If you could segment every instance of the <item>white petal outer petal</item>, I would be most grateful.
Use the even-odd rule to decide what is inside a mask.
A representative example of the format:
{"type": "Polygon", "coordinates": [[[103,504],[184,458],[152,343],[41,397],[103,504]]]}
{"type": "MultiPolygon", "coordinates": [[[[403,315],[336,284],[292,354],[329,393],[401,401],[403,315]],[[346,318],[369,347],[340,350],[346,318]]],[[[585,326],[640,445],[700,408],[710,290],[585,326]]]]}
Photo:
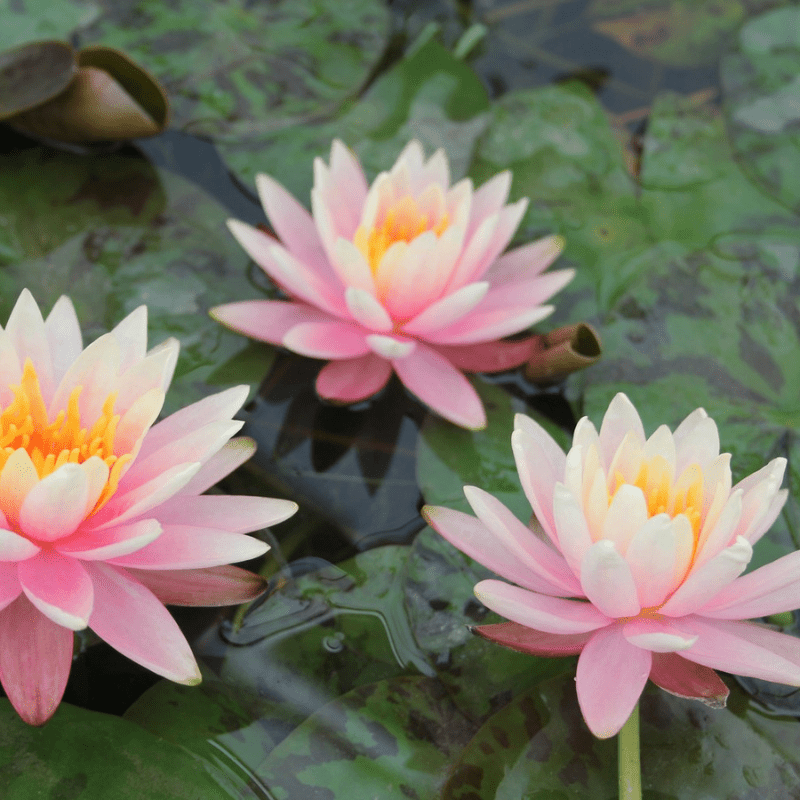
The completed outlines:
{"type": "Polygon", "coordinates": [[[583,633],[605,627],[614,622],[591,604],[586,602],[549,596],[537,593],[496,580],[491,579],[479,582],[475,587],[475,594],[479,601],[495,612],[515,622],[543,632],[564,634],[583,633]]]}
{"type": "Polygon", "coordinates": [[[624,637],[621,625],[613,625],[596,633],[584,647],[579,658],[576,674],[576,687],[579,704],[588,727],[597,738],[608,738],[618,733],[629,717],[640,697],[648,678],[652,662],[652,652],[633,646],[624,637]]]}
{"type": "Polygon", "coordinates": [[[72,301],[67,296],[62,295],[55,304],[45,321],[45,331],[49,345],[53,364],[54,380],[56,384],[60,381],[69,366],[77,357],[83,349],[81,330],[72,301]]]}
{"type": "Polygon", "coordinates": [[[735,531],[742,515],[742,493],[737,489],[730,496],[715,520],[710,515],[704,523],[698,539],[697,551],[693,564],[693,570],[697,569],[724,549],[730,545],[735,538],[735,531]]]}
{"type": "Polygon", "coordinates": [[[334,248],[334,257],[333,266],[343,286],[359,288],[371,293],[375,293],[375,282],[371,268],[363,254],[352,241],[339,237],[336,242],[334,248]]]}
{"type": "Polygon", "coordinates": [[[581,575],[584,556],[593,543],[583,510],[578,500],[563,484],[557,483],[554,490],[553,509],[558,545],[568,564],[576,575],[581,575]]]}
{"type": "Polygon", "coordinates": [[[378,334],[368,334],[365,338],[367,344],[372,350],[376,354],[388,360],[401,359],[405,358],[413,352],[416,346],[413,340],[378,334]]]}
{"type": "Polygon", "coordinates": [[[693,646],[681,652],[682,657],[713,669],[719,669],[734,674],[787,684],[800,687],[800,638],[776,632],[753,622],[705,619],[698,615],[691,615],[674,621],[673,626],[687,635],[697,635],[698,639],[693,646]]]}
{"type": "Polygon", "coordinates": [[[628,642],[638,647],[658,653],[673,652],[687,649],[697,641],[698,635],[687,636],[672,629],[668,620],[661,620],[653,618],[637,618],[625,624],[623,628],[623,633],[628,642]]]}
{"type": "Polygon", "coordinates": [[[120,371],[124,371],[143,359],[147,349],[147,322],[148,318],[147,307],[143,305],[135,309],[113,328],[111,333],[117,341],[120,351],[120,371]]]}
{"type": "Polygon", "coordinates": [[[601,446],[601,452],[606,466],[610,464],[617,449],[627,433],[632,432],[643,444],[645,440],[644,428],[638,413],[633,405],[626,395],[619,392],[612,400],[604,416],[599,435],[601,446]]]}
{"type": "Polygon", "coordinates": [[[740,489],[744,490],[742,516],[735,534],[743,536],[753,543],[759,540],[774,521],[783,503],[774,499],[778,496],[787,461],[781,457],[773,460],[755,474],[761,476],[761,480],[755,482],[746,478],[734,487],[734,491],[740,489]]]}
{"type": "Polygon", "coordinates": [[[499,538],[481,521],[461,512],[441,507],[427,506],[423,509],[424,517],[434,529],[448,541],[468,556],[500,575],[527,589],[544,594],[558,596],[566,594],[560,586],[543,575],[541,570],[532,570],[528,563],[530,559],[521,559],[519,549],[508,543],[505,538],[499,538]]]}
{"type": "Polygon", "coordinates": [[[27,495],[20,510],[19,523],[25,534],[40,541],[50,542],[73,533],[84,519],[88,497],[88,485],[87,476],[81,465],[67,463],[38,482],[27,495]]]}
{"type": "Polygon", "coordinates": [[[516,518],[504,504],[487,492],[475,486],[464,486],[464,493],[474,512],[496,539],[507,545],[517,556],[522,564],[558,587],[565,596],[583,596],[580,584],[560,553],[545,543],[529,528],[516,518]]]}
{"type": "Polygon", "coordinates": [[[392,330],[393,324],[391,317],[381,303],[367,290],[350,286],[345,292],[345,302],[354,320],[369,330],[381,332],[387,332],[392,330]]]}
{"type": "Polygon", "coordinates": [[[604,614],[609,617],[625,617],[637,615],[641,609],[637,594],[637,588],[627,562],[616,550],[613,543],[607,540],[601,540],[592,545],[587,551],[582,561],[580,577],[583,590],[590,602],[604,614]]]}
{"type": "MultiPolygon", "coordinates": [[[[0,565],[4,562],[13,562],[26,560],[34,556],[39,552],[41,548],[26,538],[12,531],[0,528],[0,565]]],[[[0,609],[2,606],[2,591],[0,591],[0,609]]]]}
{"type": "MultiPolygon", "coordinates": [[[[659,514],[646,520],[636,532],[632,539],[625,555],[638,590],[639,601],[642,607],[651,607],[660,605],[675,588],[683,573],[677,575],[678,559],[678,539],[679,533],[673,520],[666,514],[659,514]]],[[[692,535],[690,527],[687,534],[692,535]]]]}
{"type": "Polygon", "coordinates": [[[685,419],[678,427],[673,434],[676,447],[676,471],[678,475],[688,465],[692,463],[698,463],[704,472],[719,455],[720,440],[716,423],[708,417],[704,409],[699,408],[685,419]]]}
{"type": "Polygon", "coordinates": [[[0,509],[4,515],[8,524],[13,526],[17,523],[21,507],[27,495],[39,481],[38,474],[29,455],[26,450],[19,448],[11,454],[0,472],[0,509]]]}
{"type": "Polygon", "coordinates": [[[711,559],[705,564],[691,573],[659,611],[666,616],[678,617],[693,613],[705,604],[744,571],[752,556],[752,546],[742,537],[737,537],[736,542],[711,559]]]}
{"type": "Polygon", "coordinates": [[[721,619],[749,619],[787,611],[800,607],[800,551],[795,551],[738,578],[719,591],[708,603],[698,610],[699,615],[721,619]]]}
{"type": "MultiPolygon", "coordinates": [[[[617,490],[610,504],[603,524],[602,537],[613,541],[618,551],[627,557],[628,547],[635,536],[648,520],[648,513],[647,504],[643,493],[639,487],[628,484],[622,484],[617,490]]],[[[634,570],[634,579],[637,574],[634,570]]]]}
{"type": "Polygon", "coordinates": [[[177,624],[163,605],[150,590],[137,581],[123,569],[98,562],[90,565],[95,591],[95,605],[90,622],[91,629],[115,649],[153,672],[176,682],[192,685],[199,683],[201,676],[190,647],[177,624]]]}
{"type": "Polygon", "coordinates": [[[549,236],[511,250],[502,255],[489,269],[486,274],[486,279],[490,281],[493,286],[506,284],[533,277],[543,272],[561,253],[565,244],[565,239],[561,236],[549,236]]]}
{"type": "Polygon", "coordinates": [[[55,387],[51,355],[43,318],[37,304],[28,288],[22,290],[10,314],[5,331],[14,346],[21,365],[30,358],[36,369],[42,393],[46,404],[52,396],[55,387]]]}
{"type": "Polygon", "coordinates": [[[520,414],[515,417],[515,430],[511,438],[512,448],[522,487],[537,519],[553,543],[557,545],[558,541],[553,513],[553,491],[557,481],[563,480],[566,458],[564,452],[547,432],[530,418],[520,414]]]}
{"type": "Polygon", "coordinates": [[[403,330],[407,333],[422,336],[451,324],[469,312],[484,299],[490,285],[486,282],[476,282],[465,286],[433,303],[404,326],[403,330]]]}

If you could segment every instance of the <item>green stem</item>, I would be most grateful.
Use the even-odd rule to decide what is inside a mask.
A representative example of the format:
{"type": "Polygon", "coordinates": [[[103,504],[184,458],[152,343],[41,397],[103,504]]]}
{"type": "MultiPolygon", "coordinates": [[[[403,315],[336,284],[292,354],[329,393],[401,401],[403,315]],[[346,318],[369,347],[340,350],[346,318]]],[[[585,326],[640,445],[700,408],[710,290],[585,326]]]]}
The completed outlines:
{"type": "Polygon", "coordinates": [[[619,800],[642,800],[639,734],[639,711],[637,703],[628,719],[618,735],[618,765],[619,787],[619,800]]]}

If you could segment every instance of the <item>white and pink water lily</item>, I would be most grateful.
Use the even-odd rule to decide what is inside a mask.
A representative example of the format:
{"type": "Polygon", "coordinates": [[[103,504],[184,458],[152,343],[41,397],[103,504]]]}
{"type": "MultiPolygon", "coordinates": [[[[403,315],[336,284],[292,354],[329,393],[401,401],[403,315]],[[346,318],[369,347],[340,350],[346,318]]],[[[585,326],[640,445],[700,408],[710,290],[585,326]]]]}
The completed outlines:
{"type": "Polygon", "coordinates": [[[252,338],[280,345],[306,356],[327,360],[315,383],[319,396],[348,404],[371,396],[384,387],[393,371],[411,392],[444,418],[467,428],[483,428],[487,422],[481,401],[462,371],[498,372],[524,363],[531,356],[531,339],[504,343],[501,338],[524,330],[548,316],[554,307],[542,304],[572,278],[572,269],[541,274],[560,253],[564,240],[554,235],[504,253],[527,208],[525,198],[507,206],[512,175],[503,171],[476,190],[468,178],[451,185],[447,158],[441,149],[426,161],[419,141],[409,142],[390,171],[381,173],[369,187],[357,158],[339,141],[333,141],[329,165],[315,159],[312,215],[269,175],[256,177],[261,201],[279,240],[234,219],[229,228],[250,256],[289,297],[288,301],[247,300],[217,307],[210,313],[221,323],[252,338]]]}
{"type": "Polygon", "coordinates": [[[231,418],[245,400],[248,387],[237,387],[199,401],[155,424],[177,361],[179,342],[171,339],[147,352],[147,311],[143,305],[85,349],[74,306],[63,296],[44,320],[32,295],[23,290],[0,336],[0,681],[16,711],[29,723],[42,724],[55,712],[65,688],[73,656],[73,632],[89,627],[115,649],[163,677],[190,685],[201,680],[190,646],[164,605],[221,605],[243,602],[260,594],[265,584],[258,576],[230,564],[263,555],[268,545],[244,534],[284,520],[296,511],[297,505],[286,500],[201,494],[253,454],[252,439],[230,439],[243,424],[231,418]]]}
{"type": "Polygon", "coordinates": [[[475,594],[486,606],[511,621],[479,627],[477,633],[512,648],[539,656],[579,655],[576,680],[578,701],[591,732],[603,738],[617,734],[633,710],[648,679],[669,692],[723,705],[729,691],[713,669],[800,686],[800,640],[747,620],[800,607],[800,552],[794,552],[743,576],[755,544],[776,520],[788,493],[780,488],[786,462],[779,457],[732,487],[729,454],[721,453],[717,427],[701,408],[691,414],[672,432],[662,425],[647,439],[638,413],[624,394],[618,394],[608,407],[599,434],[587,417],[578,422],[570,451],[566,455],[545,430],[528,416],[518,415],[511,441],[521,483],[534,512],[530,526],[522,523],[503,504],[478,487],[465,487],[465,494],[477,517],[442,507],[427,507],[423,512],[432,526],[456,547],[512,583],[489,578],[476,585],[475,594]]]}

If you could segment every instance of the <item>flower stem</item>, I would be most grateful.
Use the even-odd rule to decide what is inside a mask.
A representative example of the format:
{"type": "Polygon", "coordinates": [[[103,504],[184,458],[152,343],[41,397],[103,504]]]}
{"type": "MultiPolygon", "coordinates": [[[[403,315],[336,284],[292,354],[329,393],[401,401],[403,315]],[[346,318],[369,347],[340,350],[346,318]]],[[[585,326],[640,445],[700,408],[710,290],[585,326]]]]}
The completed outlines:
{"type": "Polygon", "coordinates": [[[639,709],[637,703],[628,719],[618,735],[618,766],[619,788],[619,800],[641,800],[642,796],[641,783],[640,751],[639,736],[639,709]]]}

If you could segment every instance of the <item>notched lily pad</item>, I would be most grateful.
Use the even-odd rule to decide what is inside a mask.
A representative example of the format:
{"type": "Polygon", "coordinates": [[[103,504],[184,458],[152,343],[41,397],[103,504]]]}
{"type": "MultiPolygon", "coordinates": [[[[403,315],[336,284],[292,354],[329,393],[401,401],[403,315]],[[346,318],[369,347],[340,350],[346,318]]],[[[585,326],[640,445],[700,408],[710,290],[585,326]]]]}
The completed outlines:
{"type": "Polygon", "coordinates": [[[42,104],[63,92],[73,79],[77,71],[74,49],[66,43],[57,41],[43,41],[26,44],[0,53],[0,121],[42,104]]]}

